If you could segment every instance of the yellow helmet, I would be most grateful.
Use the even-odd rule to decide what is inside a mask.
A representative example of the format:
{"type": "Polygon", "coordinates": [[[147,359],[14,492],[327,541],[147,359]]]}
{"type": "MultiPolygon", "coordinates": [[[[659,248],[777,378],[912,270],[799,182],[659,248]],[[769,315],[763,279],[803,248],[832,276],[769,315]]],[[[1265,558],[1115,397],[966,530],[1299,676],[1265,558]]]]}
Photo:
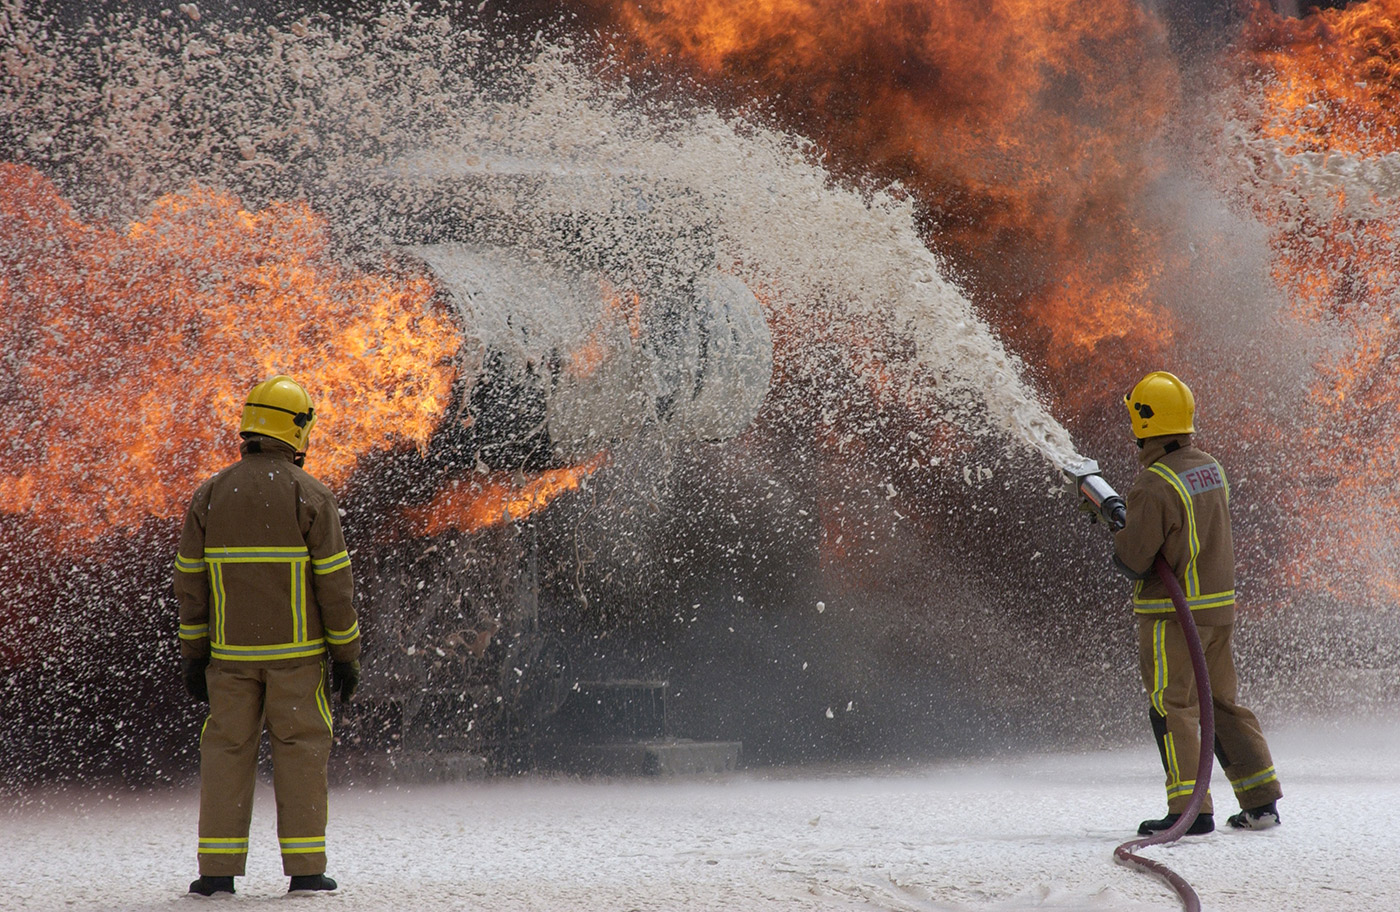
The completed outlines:
{"type": "Polygon", "coordinates": [[[1195,400],[1191,390],[1176,375],[1163,371],[1154,371],[1143,377],[1123,400],[1129,411],[1134,435],[1140,439],[1168,435],[1194,433],[1195,400]]]}
{"type": "Polygon", "coordinates": [[[248,395],[242,414],[240,435],[261,434],[281,440],[291,445],[299,452],[305,450],[308,437],[316,419],[310,397],[303,387],[288,376],[279,374],[255,386],[248,395]]]}

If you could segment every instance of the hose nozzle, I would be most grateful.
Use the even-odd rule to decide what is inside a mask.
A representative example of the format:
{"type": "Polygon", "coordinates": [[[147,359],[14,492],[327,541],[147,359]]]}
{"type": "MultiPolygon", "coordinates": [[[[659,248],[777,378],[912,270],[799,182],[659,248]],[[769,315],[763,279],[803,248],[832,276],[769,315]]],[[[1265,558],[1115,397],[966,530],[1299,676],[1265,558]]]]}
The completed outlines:
{"type": "Polygon", "coordinates": [[[1066,479],[1080,495],[1083,501],[1091,506],[1095,518],[1102,518],[1114,532],[1126,526],[1126,506],[1122,497],[1105,481],[1095,460],[1086,459],[1076,466],[1063,467],[1062,471],[1066,479]]]}

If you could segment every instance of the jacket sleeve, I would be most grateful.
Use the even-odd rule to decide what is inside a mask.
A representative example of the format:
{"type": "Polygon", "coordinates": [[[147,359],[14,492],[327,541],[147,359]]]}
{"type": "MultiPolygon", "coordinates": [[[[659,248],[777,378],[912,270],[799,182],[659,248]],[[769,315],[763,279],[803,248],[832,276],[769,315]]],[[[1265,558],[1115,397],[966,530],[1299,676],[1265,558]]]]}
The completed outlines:
{"type": "Polygon", "coordinates": [[[182,658],[202,658],[210,655],[210,589],[208,579],[208,568],[204,560],[205,528],[199,505],[202,501],[203,488],[192,499],[187,512],[176,554],[174,572],[174,587],[179,607],[179,639],[182,658]]]}
{"type": "Polygon", "coordinates": [[[1138,483],[1132,487],[1125,498],[1127,521],[1124,528],[1114,534],[1114,563],[1137,576],[1133,578],[1145,578],[1152,567],[1155,556],[1164,544],[1167,519],[1164,515],[1161,499],[1154,495],[1149,484],[1138,483]]]}
{"type": "Polygon", "coordinates": [[[361,646],[357,614],[353,606],[353,579],[349,554],[340,523],[338,507],[333,496],[328,493],[316,500],[305,539],[311,556],[312,582],[320,613],[328,650],[333,661],[351,661],[359,657],[361,646]]]}

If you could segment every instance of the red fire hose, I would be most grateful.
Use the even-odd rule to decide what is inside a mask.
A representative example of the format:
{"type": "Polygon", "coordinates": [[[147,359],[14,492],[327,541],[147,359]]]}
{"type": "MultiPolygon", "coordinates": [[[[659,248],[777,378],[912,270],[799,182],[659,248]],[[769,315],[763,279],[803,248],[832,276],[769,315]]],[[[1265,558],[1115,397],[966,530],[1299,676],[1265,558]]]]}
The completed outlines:
{"type": "Polygon", "coordinates": [[[1119,845],[1114,852],[1115,862],[1134,868],[1162,879],[1179,897],[1186,912],[1201,912],[1200,898],[1186,880],[1159,862],[1134,854],[1137,849],[1173,842],[1180,838],[1196,819],[1209,787],[1213,761],[1214,729],[1213,704],[1209,677],[1202,645],[1183,592],[1169,564],[1159,553],[1154,562],[1154,569],[1168,590],[1189,649],[1198,692],[1201,745],[1194,788],[1187,808],[1168,830],[1119,845]]]}

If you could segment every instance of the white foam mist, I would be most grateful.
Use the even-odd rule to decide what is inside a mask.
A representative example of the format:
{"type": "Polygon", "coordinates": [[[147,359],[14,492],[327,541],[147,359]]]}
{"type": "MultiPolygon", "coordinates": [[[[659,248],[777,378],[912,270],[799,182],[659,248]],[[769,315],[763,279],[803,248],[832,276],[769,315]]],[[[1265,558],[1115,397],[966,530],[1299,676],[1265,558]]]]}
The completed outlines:
{"type": "MultiPolygon", "coordinates": [[[[188,4],[164,18],[101,23],[69,32],[47,27],[10,3],[0,21],[10,52],[0,91],[17,129],[3,138],[18,159],[52,176],[79,205],[116,219],[137,216],[148,199],[196,181],[229,187],[252,205],[277,197],[309,196],[336,225],[335,202],[354,192],[363,174],[412,162],[423,176],[522,163],[559,173],[647,174],[658,188],[685,187],[685,200],[662,215],[677,233],[706,231],[717,266],[764,291],[767,306],[789,308],[797,323],[820,320],[833,336],[880,349],[875,361],[923,415],[958,424],[965,434],[1031,449],[1059,467],[1079,462],[1069,436],[1023,378],[1024,368],[980,318],[917,235],[911,202],[895,189],[858,190],[837,183],[798,139],[708,110],[667,104],[603,78],[566,44],[543,44],[516,53],[493,29],[407,12],[348,22],[289,14],[270,24],[200,15],[188,4]]],[[[519,212],[518,239],[525,244],[547,232],[536,214],[519,212]]],[[[371,245],[377,232],[372,216],[346,231],[371,245]]]]}

